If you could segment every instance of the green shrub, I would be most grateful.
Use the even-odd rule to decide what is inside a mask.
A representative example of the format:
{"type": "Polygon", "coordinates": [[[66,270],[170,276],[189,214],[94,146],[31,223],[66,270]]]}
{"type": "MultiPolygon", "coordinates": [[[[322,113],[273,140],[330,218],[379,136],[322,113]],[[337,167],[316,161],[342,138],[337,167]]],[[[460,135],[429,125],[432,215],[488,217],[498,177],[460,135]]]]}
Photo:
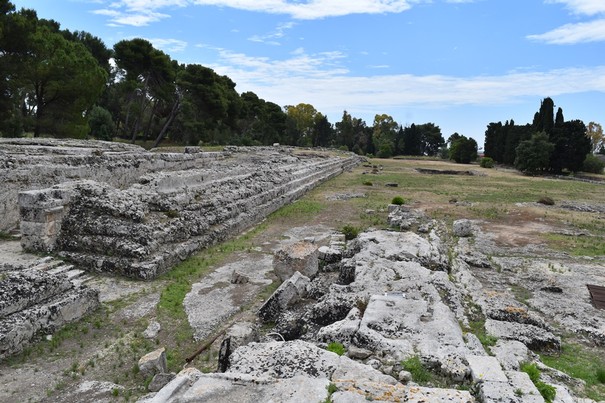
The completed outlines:
{"type": "Polygon", "coordinates": [[[111,141],[116,128],[110,112],[103,107],[95,106],[91,110],[88,117],[88,122],[91,135],[100,140],[111,141]]]}
{"type": "Polygon", "coordinates": [[[391,204],[398,205],[403,205],[405,203],[405,199],[404,198],[400,196],[397,196],[392,199],[391,204]]]}
{"type": "Polygon", "coordinates": [[[377,154],[378,158],[391,158],[393,154],[393,148],[391,144],[383,144],[380,148],[377,154]]]}
{"type": "Polygon", "coordinates": [[[329,351],[335,353],[340,356],[344,355],[346,351],[346,350],[343,344],[339,342],[332,342],[328,344],[327,349],[329,351]]]}
{"type": "Polygon", "coordinates": [[[401,362],[403,369],[411,373],[413,381],[420,384],[426,384],[432,380],[432,375],[424,365],[418,356],[413,356],[408,359],[401,362]]]}
{"type": "Polygon", "coordinates": [[[544,196],[539,198],[538,203],[551,206],[555,204],[555,202],[552,198],[547,196],[544,196]]]}
{"type": "Polygon", "coordinates": [[[596,371],[596,376],[597,380],[601,383],[605,383],[605,369],[603,368],[598,368],[596,371]]]}
{"type": "Polygon", "coordinates": [[[601,159],[589,153],[583,163],[582,171],[590,173],[602,174],[605,167],[605,163],[601,159]]]}
{"type": "Polygon", "coordinates": [[[494,161],[492,158],[488,157],[482,157],[480,161],[480,166],[484,168],[493,168],[494,166],[494,161]]]}
{"type": "Polygon", "coordinates": [[[363,185],[368,186],[373,186],[373,182],[372,182],[368,180],[366,181],[365,182],[364,180],[363,185]]]}
{"type": "Polygon", "coordinates": [[[554,399],[556,395],[556,389],[552,386],[540,381],[540,371],[535,363],[526,363],[521,364],[520,368],[522,372],[526,372],[531,380],[534,384],[544,399],[547,403],[551,403],[554,399]]]}
{"type": "Polygon", "coordinates": [[[345,240],[350,240],[354,239],[358,236],[359,232],[359,228],[355,227],[351,225],[345,225],[341,230],[341,231],[345,236],[345,240]]]}

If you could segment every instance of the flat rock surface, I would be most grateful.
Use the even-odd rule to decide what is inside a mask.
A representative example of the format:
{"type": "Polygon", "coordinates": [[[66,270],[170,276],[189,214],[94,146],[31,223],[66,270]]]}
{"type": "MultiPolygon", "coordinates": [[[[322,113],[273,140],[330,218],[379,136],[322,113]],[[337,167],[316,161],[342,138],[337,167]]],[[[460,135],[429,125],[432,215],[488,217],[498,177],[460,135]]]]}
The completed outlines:
{"type": "Polygon", "coordinates": [[[236,262],[220,267],[197,283],[193,284],[191,290],[184,299],[184,305],[190,325],[194,330],[194,336],[196,340],[201,340],[209,336],[222,322],[241,310],[241,308],[251,302],[261,290],[272,282],[266,276],[272,269],[273,256],[267,254],[257,253],[241,254],[236,262]],[[231,278],[233,270],[248,277],[249,281],[243,284],[231,284],[231,278]]]}

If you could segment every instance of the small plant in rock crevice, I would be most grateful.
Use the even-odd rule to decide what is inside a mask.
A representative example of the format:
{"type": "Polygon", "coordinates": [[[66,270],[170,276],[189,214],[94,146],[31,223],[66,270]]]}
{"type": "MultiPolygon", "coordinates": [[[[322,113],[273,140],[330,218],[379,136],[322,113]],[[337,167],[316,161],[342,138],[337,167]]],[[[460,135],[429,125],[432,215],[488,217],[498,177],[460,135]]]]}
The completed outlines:
{"type": "Polygon", "coordinates": [[[339,342],[335,341],[328,344],[327,349],[329,351],[335,353],[340,356],[344,355],[346,352],[346,350],[343,344],[339,342]]]}
{"type": "Polygon", "coordinates": [[[530,363],[526,362],[521,364],[520,369],[523,372],[527,373],[530,379],[534,384],[544,399],[547,403],[551,403],[555,399],[556,395],[556,389],[551,385],[549,385],[540,380],[541,371],[540,370],[535,363],[530,363]]]}
{"type": "Polygon", "coordinates": [[[355,239],[358,235],[360,231],[361,230],[357,227],[350,225],[344,225],[346,226],[342,227],[341,231],[345,236],[345,240],[350,240],[355,239]]]}

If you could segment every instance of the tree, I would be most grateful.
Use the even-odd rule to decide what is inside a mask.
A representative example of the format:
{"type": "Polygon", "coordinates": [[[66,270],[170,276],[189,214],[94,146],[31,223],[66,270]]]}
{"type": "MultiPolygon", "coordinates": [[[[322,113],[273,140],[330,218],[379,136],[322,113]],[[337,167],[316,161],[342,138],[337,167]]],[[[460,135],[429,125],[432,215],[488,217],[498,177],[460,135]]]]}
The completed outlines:
{"type": "Polygon", "coordinates": [[[587,127],[587,135],[590,139],[592,152],[596,153],[605,146],[605,138],[603,134],[603,130],[602,126],[598,123],[594,122],[590,122],[587,127]]]}
{"type": "Polygon", "coordinates": [[[434,156],[438,154],[440,148],[445,145],[445,141],[442,135],[439,127],[433,123],[426,123],[418,126],[418,130],[420,131],[421,155],[434,156]]]}
{"type": "Polygon", "coordinates": [[[379,115],[377,114],[374,119],[373,130],[373,138],[374,146],[377,151],[377,154],[381,155],[385,158],[391,157],[394,151],[394,143],[395,135],[399,126],[390,115],[384,114],[379,115]]]}
{"type": "Polygon", "coordinates": [[[111,141],[115,130],[115,125],[112,119],[111,113],[107,110],[99,106],[94,106],[91,110],[88,117],[88,122],[90,129],[90,135],[100,140],[111,141]]]}
{"type": "Polygon", "coordinates": [[[473,138],[468,138],[464,135],[460,135],[460,137],[453,141],[450,150],[450,159],[453,159],[455,162],[467,164],[477,159],[477,154],[478,146],[476,142],[473,138]]]}
{"type": "Polygon", "coordinates": [[[550,167],[552,171],[559,173],[566,169],[572,172],[577,172],[581,170],[586,156],[591,150],[591,144],[590,139],[587,135],[587,128],[581,120],[566,121],[561,127],[553,129],[550,138],[550,142],[555,145],[552,154],[550,167]]]}
{"type": "Polygon", "coordinates": [[[545,132],[539,132],[533,135],[531,139],[522,141],[517,147],[515,163],[515,167],[520,171],[532,174],[547,170],[550,165],[550,158],[555,146],[551,143],[545,132]]]}
{"type": "MultiPolygon", "coordinates": [[[[173,113],[177,113],[180,99],[176,89],[175,79],[178,68],[178,64],[172,62],[169,56],[159,50],[155,49],[149,41],[138,38],[130,40],[122,40],[114,45],[115,62],[120,71],[119,77],[126,96],[119,121],[121,126],[123,136],[131,139],[134,144],[138,135],[143,134],[144,138],[155,137],[152,128],[154,121],[159,122],[162,118],[165,122],[174,120],[173,113]]],[[[164,124],[159,124],[155,131],[162,131],[164,124]]]]}
{"type": "Polygon", "coordinates": [[[349,150],[353,149],[355,142],[355,135],[354,130],[353,119],[351,115],[345,110],[342,117],[341,121],[335,124],[335,131],[336,143],[339,145],[345,145],[349,150]]]}
{"type": "Polygon", "coordinates": [[[91,108],[103,90],[107,77],[106,73],[82,44],[69,41],[43,24],[31,35],[28,52],[23,56],[24,62],[18,74],[25,85],[27,112],[33,114],[35,120],[34,133],[36,137],[43,133],[59,136],[83,137],[89,131],[84,117],[87,110],[91,108]]]}
{"type": "Polygon", "coordinates": [[[326,116],[320,113],[318,113],[315,118],[315,121],[313,130],[312,143],[313,147],[327,147],[331,143],[333,136],[333,129],[332,125],[328,120],[326,116]]]}
{"type": "MultiPolygon", "coordinates": [[[[541,103],[539,111],[535,114],[533,123],[533,127],[534,131],[539,132],[545,132],[549,137],[554,125],[554,103],[551,98],[547,97],[541,103]]],[[[561,112],[561,118],[562,116],[562,110],[561,112]]]]}
{"type": "Polygon", "coordinates": [[[285,106],[287,116],[293,123],[291,134],[294,135],[289,144],[303,146],[312,146],[312,136],[318,112],[311,104],[301,103],[295,106],[285,106]]]}
{"type": "Polygon", "coordinates": [[[411,124],[410,126],[403,129],[403,155],[412,155],[417,156],[422,155],[422,135],[421,131],[415,124],[411,124]]]}

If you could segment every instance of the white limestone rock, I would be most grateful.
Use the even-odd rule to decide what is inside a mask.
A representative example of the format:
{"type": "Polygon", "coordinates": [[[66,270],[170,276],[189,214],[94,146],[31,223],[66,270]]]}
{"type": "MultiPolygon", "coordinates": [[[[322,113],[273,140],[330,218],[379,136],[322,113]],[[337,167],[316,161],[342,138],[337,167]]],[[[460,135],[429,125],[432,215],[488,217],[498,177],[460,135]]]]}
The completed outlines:
{"type": "Polygon", "coordinates": [[[161,348],[147,354],[140,358],[138,365],[140,373],[144,376],[148,376],[167,372],[167,362],[166,357],[165,348],[161,348]]]}

